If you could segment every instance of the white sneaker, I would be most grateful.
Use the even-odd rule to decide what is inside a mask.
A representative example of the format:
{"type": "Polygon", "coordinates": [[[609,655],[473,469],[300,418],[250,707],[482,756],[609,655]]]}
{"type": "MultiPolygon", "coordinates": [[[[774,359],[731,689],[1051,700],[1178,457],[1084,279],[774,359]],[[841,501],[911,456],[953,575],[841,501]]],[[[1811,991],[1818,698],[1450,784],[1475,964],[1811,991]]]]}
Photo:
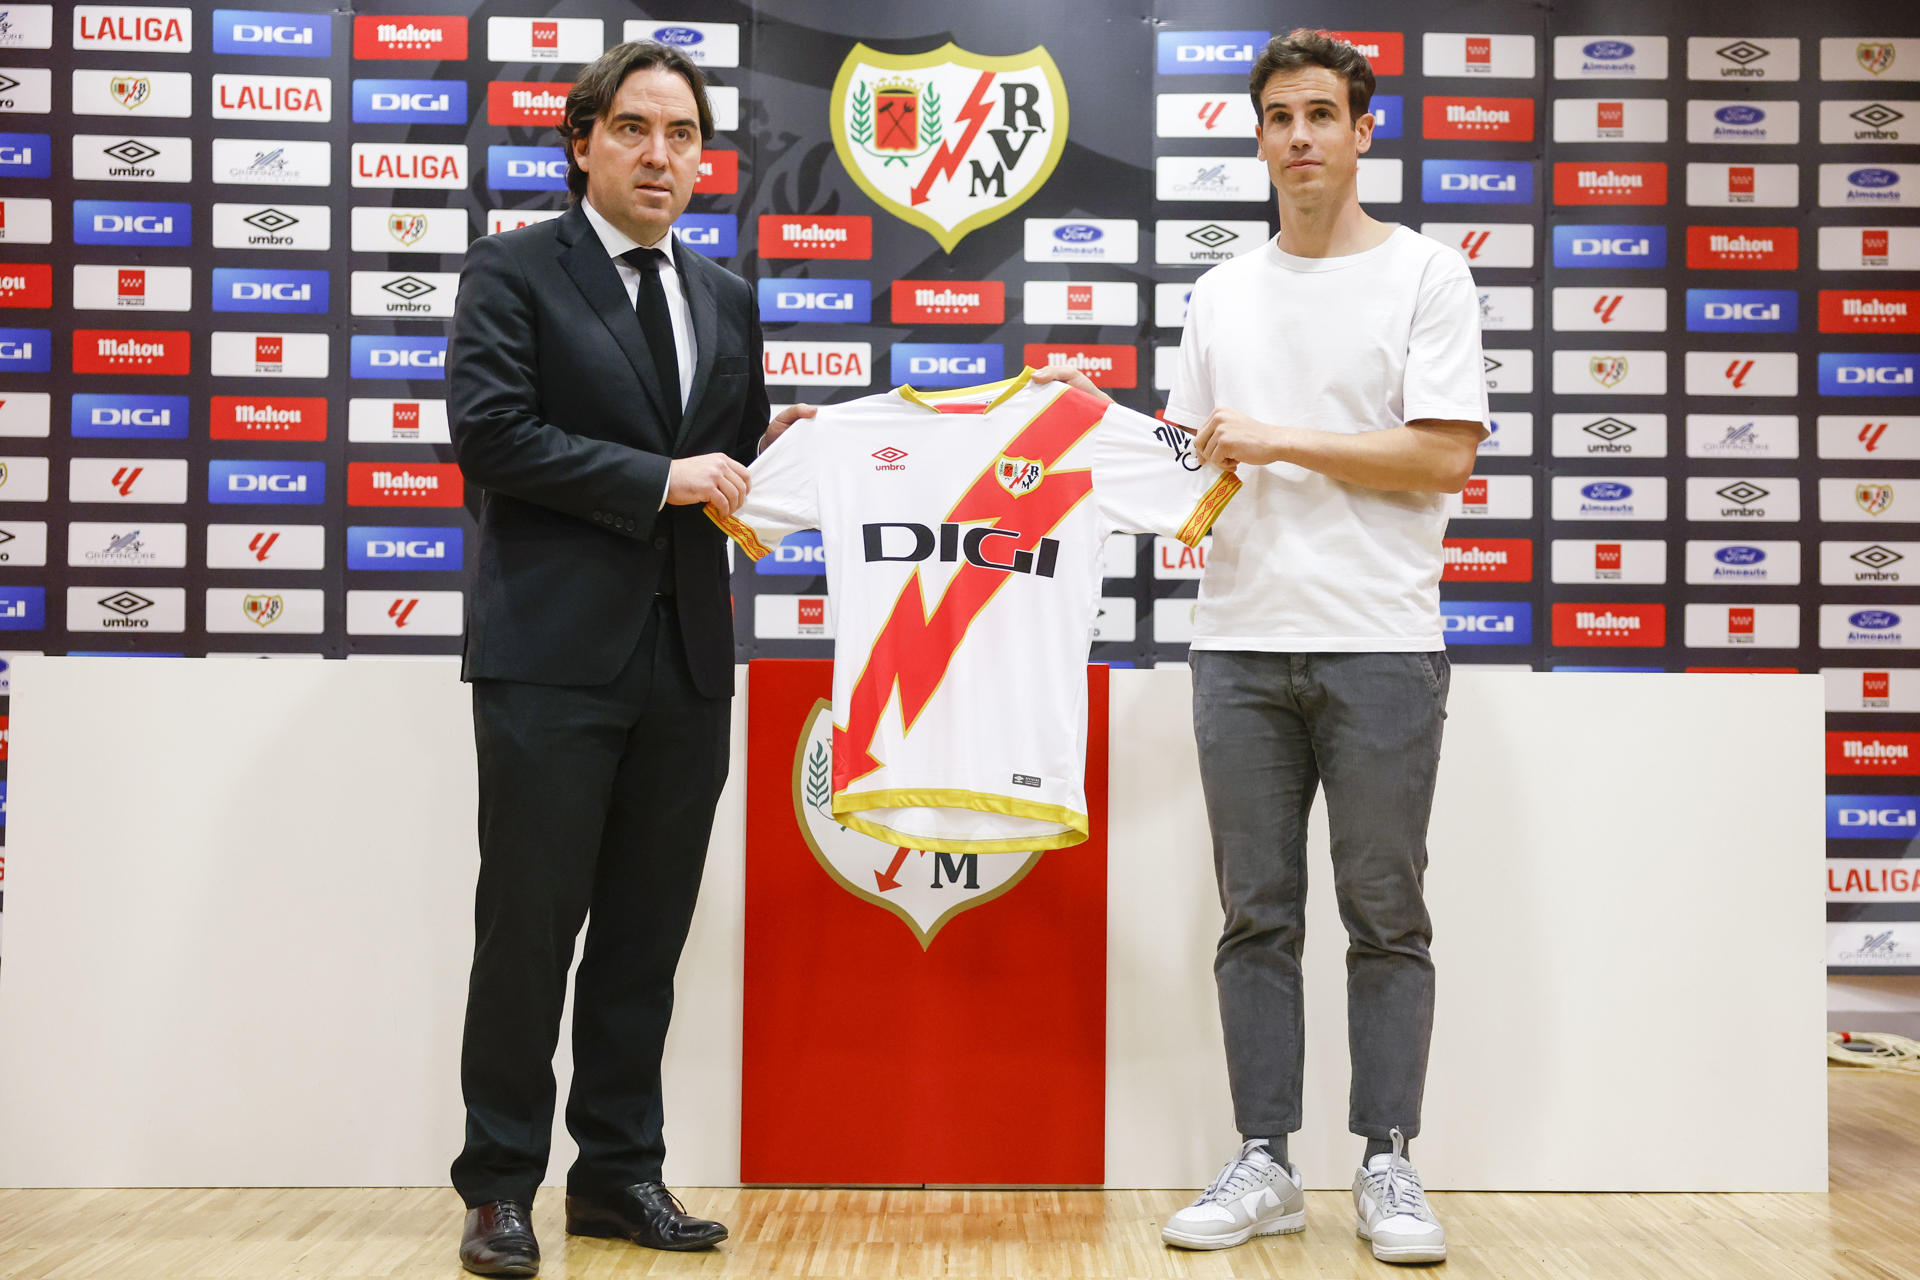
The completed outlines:
{"type": "Polygon", "coordinates": [[[1446,1256],[1445,1236],[1428,1203],[1417,1172],[1404,1157],[1405,1142],[1399,1130],[1393,1129],[1393,1152],[1376,1155],[1356,1173],[1354,1188],[1357,1235],[1371,1242],[1373,1255],[1379,1260],[1395,1263],[1443,1262],[1446,1256]]]}
{"type": "Polygon", "coordinates": [[[1297,1168],[1274,1161],[1263,1141],[1246,1141],[1237,1155],[1191,1205],[1176,1212],[1162,1229],[1163,1242],[1188,1249],[1219,1249],[1238,1245],[1253,1237],[1301,1232],[1305,1226],[1305,1198],[1297,1168]]]}

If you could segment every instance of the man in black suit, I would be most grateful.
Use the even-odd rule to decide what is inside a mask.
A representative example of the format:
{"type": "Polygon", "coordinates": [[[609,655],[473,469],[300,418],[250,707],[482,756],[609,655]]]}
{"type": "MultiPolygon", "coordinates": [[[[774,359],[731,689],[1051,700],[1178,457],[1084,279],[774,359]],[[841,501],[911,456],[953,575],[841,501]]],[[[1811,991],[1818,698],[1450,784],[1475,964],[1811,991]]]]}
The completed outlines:
{"type": "Polygon", "coordinates": [[[466,479],[482,491],[476,579],[469,600],[463,674],[472,683],[480,794],[476,940],[461,1061],[467,1137],[451,1178],[469,1208],[459,1256],[470,1272],[530,1277],[540,1261],[529,1212],[548,1160],[555,1092],[552,1064],[575,937],[591,915],[576,981],[572,1080],[565,1120],[581,1151],[567,1181],[567,1230],[667,1249],[704,1249],[726,1238],[726,1227],[689,1216],[662,1184],[661,1062],[678,959],[689,929],[716,803],[728,769],[734,638],[724,538],[700,506],[730,514],[744,498],[755,449],[809,409],[797,407],[769,426],[755,294],[749,284],[675,241],[670,226],[688,205],[712,122],[701,72],[677,49],[629,42],[607,51],[573,85],[563,117],[573,204],[560,218],[474,242],[463,273],[450,350],[453,444],[466,479]]]}

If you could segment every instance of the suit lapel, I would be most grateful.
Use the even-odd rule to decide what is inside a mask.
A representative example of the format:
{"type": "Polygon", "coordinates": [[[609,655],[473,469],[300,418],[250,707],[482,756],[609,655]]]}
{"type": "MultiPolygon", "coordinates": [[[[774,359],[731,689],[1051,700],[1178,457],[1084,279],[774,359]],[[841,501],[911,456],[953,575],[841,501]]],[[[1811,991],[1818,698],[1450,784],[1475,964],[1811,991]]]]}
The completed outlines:
{"type": "Polygon", "coordinates": [[[609,332],[636,374],[662,423],[666,420],[664,393],[634,306],[630,303],[613,262],[577,204],[563,216],[562,241],[570,240],[561,253],[562,264],[609,332]]]}
{"type": "Polygon", "coordinates": [[[711,380],[717,345],[717,303],[713,286],[712,265],[700,255],[682,244],[676,244],[675,251],[677,264],[689,287],[687,291],[696,348],[696,364],[677,443],[685,442],[700,409],[705,388],[711,380]]]}

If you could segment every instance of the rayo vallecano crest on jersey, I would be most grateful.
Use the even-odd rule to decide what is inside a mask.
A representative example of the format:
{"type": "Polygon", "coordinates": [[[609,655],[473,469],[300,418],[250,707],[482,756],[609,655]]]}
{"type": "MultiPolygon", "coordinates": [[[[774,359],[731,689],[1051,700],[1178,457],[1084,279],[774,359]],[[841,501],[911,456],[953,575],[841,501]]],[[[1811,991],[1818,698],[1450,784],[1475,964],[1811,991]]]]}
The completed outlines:
{"type": "Polygon", "coordinates": [[[976,55],[949,43],[931,52],[909,55],[886,54],[857,43],[841,67],[831,96],[830,121],[836,149],[844,166],[868,195],[896,216],[928,231],[948,253],[970,232],[1014,211],[1047,181],[1063,151],[1068,131],[1068,101],[1058,68],[1043,46],[1006,58],[976,55]]]}
{"type": "Polygon", "coordinates": [[[958,914],[991,901],[1015,887],[1044,856],[1038,852],[956,854],[904,849],[842,826],[832,814],[832,717],[828,700],[818,700],[798,737],[793,774],[793,803],[798,829],[824,871],[846,891],[899,917],[925,950],[939,931],[958,914]]]}

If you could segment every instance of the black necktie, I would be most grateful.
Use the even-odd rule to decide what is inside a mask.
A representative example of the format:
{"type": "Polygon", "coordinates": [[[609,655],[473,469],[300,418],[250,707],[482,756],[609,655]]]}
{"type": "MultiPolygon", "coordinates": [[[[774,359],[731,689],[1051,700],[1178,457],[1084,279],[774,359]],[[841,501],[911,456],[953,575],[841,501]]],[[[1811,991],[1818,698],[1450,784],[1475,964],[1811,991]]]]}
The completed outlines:
{"type": "Polygon", "coordinates": [[[677,357],[673,324],[659,270],[666,256],[662,250],[640,247],[621,254],[622,258],[639,271],[640,277],[636,300],[636,309],[639,321],[661,383],[669,426],[677,432],[681,422],[682,410],[677,357]]]}

